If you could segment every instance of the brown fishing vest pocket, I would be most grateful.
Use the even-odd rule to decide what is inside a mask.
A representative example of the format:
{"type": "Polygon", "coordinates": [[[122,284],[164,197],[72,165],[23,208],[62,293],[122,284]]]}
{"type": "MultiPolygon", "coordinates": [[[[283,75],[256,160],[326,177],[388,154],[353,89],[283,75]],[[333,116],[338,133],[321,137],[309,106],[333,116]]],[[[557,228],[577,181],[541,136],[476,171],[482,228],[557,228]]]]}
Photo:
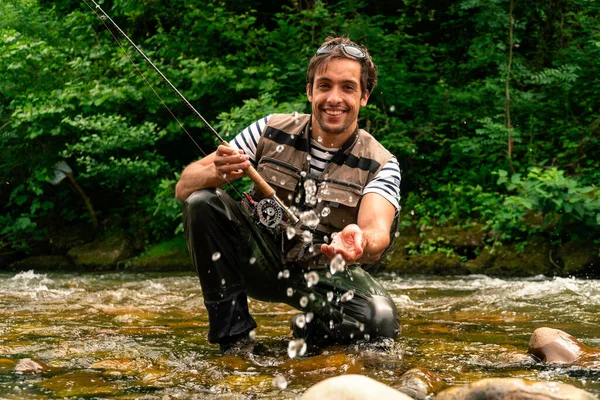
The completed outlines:
{"type": "MultiPolygon", "coordinates": [[[[292,196],[300,179],[300,173],[301,171],[292,166],[278,160],[263,158],[257,167],[257,171],[276,191],[277,196],[285,203],[288,205],[292,202],[291,196],[292,196]]],[[[261,193],[261,198],[263,197],[261,193]]]]}
{"type": "Polygon", "coordinates": [[[346,226],[351,223],[356,223],[358,212],[358,206],[362,193],[362,189],[360,186],[331,180],[321,182],[317,196],[321,200],[320,211],[320,224],[333,227],[335,231],[340,231],[346,226]],[[325,211],[326,206],[330,211],[325,211]]]}

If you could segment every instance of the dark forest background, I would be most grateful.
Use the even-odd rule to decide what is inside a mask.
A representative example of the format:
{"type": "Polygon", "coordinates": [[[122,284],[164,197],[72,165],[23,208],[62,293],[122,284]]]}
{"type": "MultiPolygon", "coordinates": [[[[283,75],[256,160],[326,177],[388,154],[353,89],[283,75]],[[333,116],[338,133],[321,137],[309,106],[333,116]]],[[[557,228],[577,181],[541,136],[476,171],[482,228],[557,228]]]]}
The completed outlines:
{"type": "MultiPolygon", "coordinates": [[[[271,112],[309,112],[304,92],[306,63],[327,35],[344,35],[367,46],[380,70],[379,82],[359,122],[399,158],[402,169],[402,227],[465,226],[476,220],[492,233],[488,244],[525,243],[534,235],[542,235],[556,243],[572,240],[600,241],[600,2],[593,0],[478,0],[326,1],[106,0],[99,3],[200,112],[227,139],[249,123],[271,112]]],[[[206,127],[114,31],[124,48],[119,47],[99,17],[83,0],[2,0],[0,10],[0,258],[41,252],[64,226],[86,226],[98,234],[124,230],[151,245],[181,235],[180,202],[174,199],[174,186],[181,168],[217,147],[206,127]],[[129,60],[130,56],[177,118],[173,118],[129,60]],[[199,144],[197,148],[185,131],[199,144]]],[[[235,183],[240,190],[248,181],[235,183]]]]}

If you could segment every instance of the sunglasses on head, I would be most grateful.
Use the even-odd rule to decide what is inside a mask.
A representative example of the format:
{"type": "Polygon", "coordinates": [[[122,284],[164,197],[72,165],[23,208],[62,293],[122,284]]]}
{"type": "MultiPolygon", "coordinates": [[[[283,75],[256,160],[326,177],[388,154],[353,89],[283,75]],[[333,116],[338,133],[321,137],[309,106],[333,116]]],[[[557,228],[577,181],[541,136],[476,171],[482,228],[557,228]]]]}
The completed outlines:
{"type": "Polygon", "coordinates": [[[328,54],[332,52],[336,47],[341,47],[345,54],[357,59],[362,60],[366,59],[366,54],[361,49],[356,46],[352,45],[340,44],[330,44],[320,47],[316,52],[317,55],[328,54]]]}

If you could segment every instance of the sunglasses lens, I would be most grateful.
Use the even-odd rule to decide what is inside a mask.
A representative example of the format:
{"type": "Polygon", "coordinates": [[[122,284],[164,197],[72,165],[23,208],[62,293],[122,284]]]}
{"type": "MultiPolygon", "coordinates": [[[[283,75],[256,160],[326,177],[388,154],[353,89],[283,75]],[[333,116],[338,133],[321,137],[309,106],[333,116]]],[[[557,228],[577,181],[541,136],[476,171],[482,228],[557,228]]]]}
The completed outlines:
{"type": "Polygon", "coordinates": [[[364,55],[363,51],[356,47],[352,46],[344,46],[344,50],[347,54],[356,58],[361,58],[359,59],[365,58],[365,53],[364,55]]]}
{"type": "Polygon", "coordinates": [[[316,52],[316,54],[327,54],[331,52],[335,46],[327,45],[320,47],[316,52]]]}

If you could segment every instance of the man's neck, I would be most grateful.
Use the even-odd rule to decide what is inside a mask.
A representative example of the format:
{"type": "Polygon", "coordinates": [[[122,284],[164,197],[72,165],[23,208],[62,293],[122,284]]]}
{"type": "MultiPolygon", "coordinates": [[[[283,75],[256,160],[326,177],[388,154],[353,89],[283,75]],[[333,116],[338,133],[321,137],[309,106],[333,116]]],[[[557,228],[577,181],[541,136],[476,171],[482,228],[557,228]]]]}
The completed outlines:
{"type": "Polygon", "coordinates": [[[357,128],[357,122],[353,123],[345,132],[334,134],[336,133],[327,133],[322,131],[320,127],[313,117],[311,124],[311,138],[315,140],[323,146],[330,148],[338,148],[342,146],[348,139],[357,128]]]}

